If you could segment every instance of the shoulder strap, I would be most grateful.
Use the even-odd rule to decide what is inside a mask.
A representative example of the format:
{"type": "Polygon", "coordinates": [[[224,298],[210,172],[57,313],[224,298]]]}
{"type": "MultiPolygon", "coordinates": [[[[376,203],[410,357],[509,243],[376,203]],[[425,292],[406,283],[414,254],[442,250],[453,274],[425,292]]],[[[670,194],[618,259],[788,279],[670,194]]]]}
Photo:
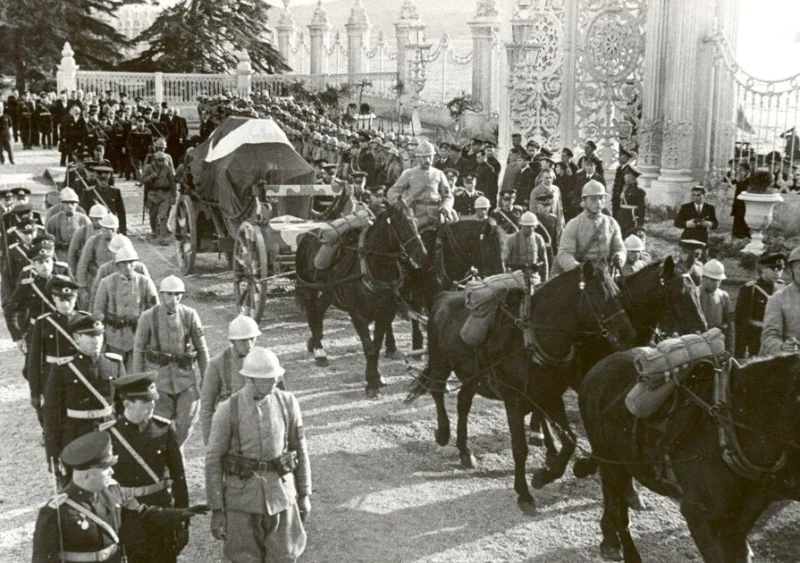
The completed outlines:
{"type": "Polygon", "coordinates": [[[763,288],[756,283],[753,283],[753,287],[760,292],[767,298],[771,297],[770,296],[763,288]]]}
{"type": "Polygon", "coordinates": [[[233,449],[236,453],[236,455],[241,455],[241,451],[238,428],[239,421],[238,394],[233,394],[230,398],[230,411],[231,437],[231,444],[233,445],[233,449]]]}
{"type": "Polygon", "coordinates": [[[50,316],[45,317],[53,326],[57,330],[74,346],[77,351],[78,347],[77,344],[68,332],[56,321],[50,316]]]}
{"type": "Polygon", "coordinates": [[[156,474],[153,470],[133,447],[122,435],[117,428],[111,427],[109,430],[145,471],[154,482],[156,484],[160,483],[161,479],[156,474]]]}
{"type": "Polygon", "coordinates": [[[103,395],[99,393],[96,389],[77,368],[72,362],[70,362],[67,364],[72,371],[90,392],[97,398],[104,408],[111,408],[111,406],[103,395]]]}
{"type": "Polygon", "coordinates": [[[52,311],[56,311],[56,309],[52,302],[47,298],[41,290],[32,279],[31,285],[34,291],[41,299],[52,311]]]}
{"type": "Polygon", "coordinates": [[[581,250],[576,248],[575,257],[578,262],[583,262],[586,254],[595,244],[599,240],[604,224],[602,218],[598,223],[593,232],[587,244],[585,249],[581,250]]]}
{"type": "Polygon", "coordinates": [[[153,307],[152,312],[153,337],[151,340],[150,348],[156,351],[160,351],[159,324],[159,316],[158,314],[161,306],[157,304],[153,307]],[[154,342],[155,345],[153,345],[153,340],[154,342]]]}
{"type": "Polygon", "coordinates": [[[90,520],[96,524],[105,532],[106,532],[115,544],[119,543],[119,537],[114,529],[110,525],[95,514],[70,498],[66,498],[65,503],[67,504],[90,520]]]}
{"type": "Polygon", "coordinates": [[[284,436],[284,444],[283,453],[287,452],[289,449],[289,442],[288,438],[290,429],[289,424],[288,408],[286,404],[286,399],[284,398],[284,394],[278,391],[276,393],[278,401],[280,405],[285,427],[284,436]]]}

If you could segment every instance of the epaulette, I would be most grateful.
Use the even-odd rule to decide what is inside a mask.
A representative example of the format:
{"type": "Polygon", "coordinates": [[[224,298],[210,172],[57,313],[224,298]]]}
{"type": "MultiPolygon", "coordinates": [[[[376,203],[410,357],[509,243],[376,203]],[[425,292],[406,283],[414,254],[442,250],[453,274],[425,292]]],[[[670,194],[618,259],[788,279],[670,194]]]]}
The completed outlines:
{"type": "Polygon", "coordinates": [[[20,284],[30,284],[34,282],[33,278],[27,278],[19,281],[20,284]]]}
{"type": "Polygon", "coordinates": [[[517,210],[525,212],[523,206],[519,205],[515,205],[511,208],[517,210]]]}
{"type": "Polygon", "coordinates": [[[169,425],[172,423],[172,420],[162,416],[153,414],[150,419],[169,425]]]}
{"type": "Polygon", "coordinates": [[[47,506],[54,509],[59,508],[70,496],[66,493],[60,493],[48,500],[47,506]]]}
{"type": "Polygon", "coordinates": [[[54,266],[60,266],[58,267],[68,268],[69,266],[69,264],[65,262],[61,261],[55,261],[54,264],[54,266]]]}
{"type": "Polygon", "coordinates": [[[22,271],[31,271],[32,269],[32,265],[30,264],[26,264],[28,265],[23,266],[21,270],[22,271]]]}
{"type": "Polygon", "coordinates": [[[115,361],[122,362],[123,358],[120,354],[108,352],[104,354],[107,358],[115,361]]]}
{"type": "Polygon", "coordinates": [[[41,320],[51,315],[51,312],[47,312],[37,317],[36,320],[41,320]]]}
{"type": "Polygon", "coordinates": [[[57,358],[54,363],[59,366],[64,365],[73,361],[74,357],[75,356],[66,356],[58,358],[57,358]]]}
{"type": "Polygon", "coordinates": [[[454,189],[453,194],[454,196],[463,194],[467,191],[463,188],[461,188],[459,187],[454,189]]]}
{"type": "Polygon", "coordinates": [[[98,428],[98,431],[105,431],[112,427],[116,424],[117,420],[111,420],[100,424],[98,428]]]}
{"type": "Polygon", "coordinates": [[[756,282],[752,280],[750,281],[749,281],[744,284],[746,288],[747,287],[751,287],[754,286],[756,282]]]}

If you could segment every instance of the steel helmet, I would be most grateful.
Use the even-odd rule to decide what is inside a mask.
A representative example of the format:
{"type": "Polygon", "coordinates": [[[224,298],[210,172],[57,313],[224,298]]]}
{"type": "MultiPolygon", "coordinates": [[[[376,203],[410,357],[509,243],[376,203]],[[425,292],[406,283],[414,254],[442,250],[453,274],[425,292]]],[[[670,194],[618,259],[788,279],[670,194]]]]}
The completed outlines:
{"type": "Polygon", "coordinates": [[[136,261],[139,259],[138,255],[136,251],[131,244],[126,244],[119,249],[116,253],[115,258],[115,264],[123,262],[136,261]]]}
{"type": "Polygon", "coordinates": [[[390,132],[386,135],[386,139],[393,141],[396,139],[396,136],[394,132],[390,132]]]}
{"type": "Polygon", "coordinates": [[[727,278],[724,272],[724,265],[719,261],[715,259],[711,259],[703,265],[703,276],[706,277],[717,280],[723,280],[727,278]]]}
{"type": "Polygon", "coordinates": [[[393,142],[387,140],[383,145],[383,148],[387,150],[387,151],[395,148],[395,146],[393,142]]]}
{"type": "Polygon", "coordinates": [[[317,141],[322,141],[322,135],[318,132],[314,132],[312,136],[312,140],[317,141]]]}
{"type": "Polygon", "coordinates": [[[491,204],[487,197],[482,196],[479,196],[475,201],[474,206],[475,209],[489,209],[491,204]]]}
{"type": "Polygon", "coordinates": [[[108,213],[103,216],[100,222],[100,227],[111,228],[115,229],[119,228],[119,221],[117,217],[112,213],[108,213]]]}
{"type": "Polygon", "coordinates": [[[66,187],[59,192],[59,197],[61,202],[74,202],[76,203],[80,201],[77,194],[72,188],[66,187]]]}
{"type": "Polygon", "coordinates": [[[626,250],[631,251],[642,251],[645,249],[643,241],[637,235],[631,235],[625,239],[624,244],[626,250]]]}
{"type": "Polygon", "coordinates": [[[159,137],[159,138],[155,140],[154,145],[157,148],[166,148],[167,144],[165,139],[163,137],[159,137]]]}
{"type": "Polygon", "coordinates": [[[583,186],[581,194],[582,198],[589,196],[595,196],[599,195],[606,196],[606,191],[605,186],[596,180],[590,180],[583,186]]]}
{"type": "Polygon", "coordinates": [[[430,142],[426,141],[422,141],[417,147],[415,152],[415,156],[421,157],[426,156],[435,156],[435,151],[434,147],[430,142]]]}
{"type": "Polygon", "coordinates": [[[162,280],[159,286],[159,292],[174,293],[185,293],[185,289],[184,282],[178,277],[174,275],[170,275],[162,280]]]}
{"type": "Polygon", "coordinates": [[[800,260],[800,247],[796,247],[796,248],[792,250],[788,257],[787,262],[787,264],[790,264],[794,261],[800,260]]]}
{"type": "Polygon", "coordinates": [[[520,223],[521,226],[537,226],[538,221],[534,213],[530,212],[531,211],[527,211],[521,216],[520,223]]]}
{"type": "Polygon", "coordinates": [[[279,360],[275,353],[268,349],[260,346],[255,346],[248,354],[243,361],[240,374],[247,377],[262,379],[276,379],[281,377],[286,372],[281,366],[279,360]]]}
{"type": "Polygon", "coordinates": [[[103,218],[108,212],[107,208],[103,205],[98,203],[99,204],[95,204],[90,208],[89,215],[90,218],[103,218]]]}
{"type": "Polygon", "coordinates": [[[126,236],[122,234],[118,233],[113,236],[109,243],[108,247],[111,252],[115,254],[125,246],[132,246],[130,239],[126,236]]]}
{"type": "Polygon", "coordinates": [[[255,320],[248,316],[241,314],[232,320],[229,326],[229,340],[244,340],[257,337],[261,335],[261,332],[255,320]]]}

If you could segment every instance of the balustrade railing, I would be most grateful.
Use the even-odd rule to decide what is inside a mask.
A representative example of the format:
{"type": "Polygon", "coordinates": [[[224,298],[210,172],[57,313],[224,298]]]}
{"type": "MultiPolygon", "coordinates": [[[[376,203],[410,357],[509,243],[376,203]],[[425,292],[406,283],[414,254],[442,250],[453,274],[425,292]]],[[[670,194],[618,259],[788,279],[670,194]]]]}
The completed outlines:
{"type": "Polygon", "coordinates": [[[237,76],[229,74],[189,74],[165,73],[162,75],[163,81],[163,95],[162,100],[171,106],[195,105],[198,98],[202,95],[213,96],[237,89],[237,76]]]}
{"type": "Polygon", "coordinates": [[[78,71],[76,77],[76,88],[88,92],[101,92],[112,91],[116,97],[125,92],[131,101],[138,97],[151,102],[156,100],[156,73],[151,73],[104,71],[78,71]]]}

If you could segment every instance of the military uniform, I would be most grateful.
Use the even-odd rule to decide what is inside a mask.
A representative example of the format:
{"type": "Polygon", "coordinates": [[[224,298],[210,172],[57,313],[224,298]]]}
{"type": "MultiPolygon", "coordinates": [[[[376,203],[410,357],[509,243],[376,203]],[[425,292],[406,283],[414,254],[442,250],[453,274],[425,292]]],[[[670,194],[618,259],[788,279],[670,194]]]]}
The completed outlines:
{"type": "MultiPolygon", "coordinates": [[[[138,324],[143,313],[158,302],[158,296],[155,285],[151,279],[134,272],[130,280],[125,279],[118,271],[101,280],[92,301],[92,312],[101,317],[106,326],[105,335],[107,348],[122,355],[127,366],[131,367],[135,332],[138,324]]],[[[134,367],[133,371],[145,371],[134,367]]]]}
{"type": "Polygon", "coordinates": [[[127,374],[120,355],[112,353],[105,353],[93,358],[77,352],[74,356],[67,356],[50,365],[50,372],[48,376],[43,411],[45,443],[45,449],[49,460],[57,462],[63,448],[71,441],[98,428],[101,423],[113,420],[114,395],[112,385],[112,380],[127,374]],[[76,373],[80,373],[99,395],[104,398],[105,404],[92,392],[76,373]]]}
{"type": "Polygon", "coordinates": [[[734,311],[730,296],[727,292],[721,289],[717,289],[711,293],[701,288],[700,293],[700,304],[709,329],[714,328],[719,328],[725,336],[725,340],[726,350],[733,351],[733,330],[732,323],[734,319],[734,311]]]}
{"type": "Polygon", "coordinates": [[[244,386],[245,381],[239,372],[242,366],[243,359],[231,345],[210,360],[203,381],[201,392],[200,420],[204,443],[208,443],[209,435],[211,430],[212,418],[218,404],[227,399],[235,392],[244,386]]]}
{"type": "Polygon", "coordinates": [[[614,216],[620,226],[621,232],[627,232],[636,227],[644,226],[645,222],[646,207],[645,202],[646,197],[644,191],[635,183],[625,185],[621,192],[618,205],[619,207],[614,216]]]}
{"type": "Polygon", "coordinates": [[[769,297],[765,310],[760,352],[760,356],[771,356],[782,352],[781,345],[790,338],[800,341],[800,288],[796,282],[792,282],[785,287],[776,291],[769,297]]]}
{"type": "Polygon", "coordinates": [[[387,192],[387,201],[392,205],[402,197],[412,209],[416,218],[425,217],[437,220],[440,206],[452,210],[453,202],[453,196],[448,182],[442,171],[432,167],[426,171],[417,166],[403,172],[398,180],[387,192]]]}
{"type": "Polygon", "coordinates": [[[82,151],[86,143],[87,129],[87,125],[83,117],[79,117],[75,119],[70,115],[62,128],[62,134],[60,143],[61,151],[61,166],[67,165],[69,157],[82,151]]]}
{"type": "Polygon", "coordinates": [[[157,385],[160,396],[155,410],[159,415],[175,420],[180,444],[185,442],[198,415],[200,394],[199,389],[202,385],[202,375],[206,372],[208,363],[208,352],[201,323],[197,311],[178,303],[174,313],[169,315],[165,306],[157,305],[142,313],[136,330],[133,353],[133,370],[137,372],[157,370],[159,374],[157,385]],[[201,371],[199,381],[194,366],[196,360],[201,371]]]}
{"type": "Polygon", "coordinates": [[[165,162],[159,166],[155,164],[145,165],[142,176],[147,194],[147,203],[151,232],[163,236],[168,235],[167,222],[171,200],[177,196],[177,190],[175,174],[165,162]]]}
{"type": "Polygon", "coordinates": [[[527,267],[538,266],[538,273],[542,278],[546,279],[548,270],[547,251],[545,240],[540,234],[533,232],[529,235],[525,235],[521,230],[507,238],[504,249],[505,257],[505,262],[509,270],[520,270],[527,267]]]}
{"type": "MultiPolygon", "coordinates": [[[[131,496],[124,494],[118,483],[112,479],[109,485],[96,492],[89,491],[71,482],[40,510],[37,518],[33,540],[33,563],[77,562],[100,561],[108,563],[122,563],[125,559],[119,540],[125,541],[132,522],[139,529],[146,530],[180,529],[182,523],[193,515],[205,512],[208,508],[201,506],[188,509],[155,507],[142,504],[131,496]]],[[[112,455],[111,444],[108,434],[104,432],[93,432],[72,442],[64,449],[62,460],[65,465],[73,469],[107,468],[116,464],[116,456],[112,455]]]]}
{"type": "Polygon", "coordinates": [[[83,247],[78,264],[74,271],[76,275],[76,280],[80,287],[88,293],[94,285],[95,277],[100,266],[106,262],[113,259],[114,255],[109,249],[109,242],[105,237],[105,233],[101,232],[90,237],[83,247]]]}
{"type": "Polygon", "coordinates": [[[139,180],[141,176],[143,166],[149,150],[153,142],[153,133],[146,128],[142,131],[137,128],[130,131],[127,137],[127,151],[130,158],[130,165],[134,173],[134,179],[139,180]]]}
{"type": "Polygon", "coordinates": [[[562,234],[558,252],[552,272],[553,276],[572,269],[586,261],[594,262],[603,259],[607,260],[611,263],[624,264],[626,253],[619,225],[614,219],[602,213],[592,216],[585,211],[568,222],[562,234]]]}
{"type": "Polygon", "coordinates": [[[70,216],[64,210],[49,218],[46,225],[46,231],[50,234],[55,237],[55,245],[56,255],[60,261],[67,263],[68,251],[71,240],[78,228],[91,224],[89,217],[76,211],[70,216]]]}
{"type": "MultiPolygon", "coordinates": [[[[100,265],[94,278],[89,297],[89,310],[91,310],[93,305],[94,299],[97,293],[101,280],[117,272],[117,269],[113,259],[112,259],[100,265]]],[[[133,268],[134,272],[143,276],[150,278],[149,272],[145,264],[139,261],[135,261],[133,268]]]]}
{"type": "Polygon", "coordinates": [[[50,312],[39,316],[32,327],[27,359],[28,381],[31,398],[39,401],[45,392],[51,364],[55,364],[62,358],[75,355],[77,351],[69,331],[69,324],[75,317],[76,313],[66,315],[56,312],[50,312]]]}
{"type": "Polygon", "coordinates": [[[778,285],[761,278],[748,282],[741,288],[736,303],[734,320],[735,324],[735,358],[744,358],[757,355],[760,350],[764,316],[768,299],[776,290],[782,289],[783,284],[778,285]]]}
{"type": "Polygon", "coordinates": [[[254,387],[249,383],[220,405],[213,418],[205,465],[207,498],[212,510],[224,510],[227,524],[224,554],[234,563],[258,561],[292,562],[303,553],[306,537],[297,503],[297,497],[311,495],[311,473],[299,404],[293,395],[276,389],[261,400],[254,399],[254,387]],[[234,452],[245,459],[262,462],[263,470],[250,472],[246,477],[227,471],[222,458],[234,452]],[[282,476],[270,466],[270,462],[288,451],[296,451],[297,463],[293,471],[282,476]],[[236,428],[239,446],[238,450],[233,450],[232,426],[236,428]],[[232,411],[237,416],[232,421],[232,411]]]}
{"type": "MultiPolygon", "coordinates": [[[[47,283],[51,279],[35,275],[31,272],[29,276],[21,277],[9,299],[3,305],[3,310],[9,332],[13,341],[16,342],[24,338],[27,340],[28,330],[38,317],[46,313],[55,311],[51,299],[46,290],[47,283]]],[[[68,275],[66,264],[60,264],[61,268],[52,272],[61,275],[68,275]]]]}
{"type": "Polygon", "coordinates": [[[94,235],[98,233],[101,229],[97,227],[91,222],[78,228],[71,239],[67,254],[67,262],[71,272],[77,276],[78,269],[78,265],[82,251],[88,240],[94,235]]]}
{"type": "Polygon", "coordinates": [[[89,210],[95,204],[101,204],[107,207],[108,210],[116,216],[119,221],[119,226],[118,231],[122,234],[127,235],[127,221],[126,212],[122,195],[120,189],[107,184],[101,184],[97,183],[92,185],[81,194],[81,202],[84,209],[89,210]]]}
{"type": "Polygon", "coordinates": [[[519,222],[521,217],[524,212],[522,207],[515,205],[509,210],[498,208],[490,212],[489,216],[508,234],[513,234],[519,230],[519,222]]]}
{"type": "Polygon", "coordinates": [[[484,196],[483,192],[476,190],[469,192],[463,188],[455,189],[454,196],[453,209],[462,217],[472,216],[475,215],[474,205],[478,197],[484,196]]]}

